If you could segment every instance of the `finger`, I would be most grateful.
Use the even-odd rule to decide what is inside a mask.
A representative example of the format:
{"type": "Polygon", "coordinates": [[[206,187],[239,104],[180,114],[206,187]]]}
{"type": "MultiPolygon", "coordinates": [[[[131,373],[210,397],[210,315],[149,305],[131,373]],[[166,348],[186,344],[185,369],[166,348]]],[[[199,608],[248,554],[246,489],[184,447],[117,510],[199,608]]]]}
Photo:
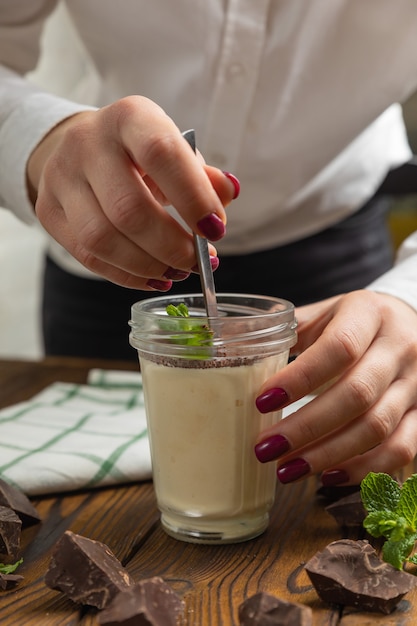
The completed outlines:
{"type": "Polygon", "coordinates": [[[240,195],[240,182],[234,175],[229,172],[224,172],[214,167],[206,165],[205,170],[210,180],[212,185],[224,207],[227,206],[240,195]]]}
{"type": "MultiPolygon", "coordinates": [[[[225,223],[226,215],[222,204],[203,166],[170,118],[156,108],[154,104],[141,97],[129,97],[119,102],[117,113],[117,126],[120,133],[122,144],[139,170],[145,172],[157,185],[165,197],[175,208],[191,229],[204,237],[208,234],[204,227],[204,220],[214,215],[220,222],[225,223]],[[150,132],[149,128],[158,128],[157,132],[150,132]],[[139,106],[141,119],[137,121],[139,106]]],[[[223,236],[224,232],[219,226],[217,235],[214,226],[211,239],[215,240],[223,236]]]]}
{"type": "Polygon", "coordinates": [[[323,472],[321,479],[324,486],[333,486],[345,484],[360,484],[361,480],[370,472],[382,472],[393,474],[413,461],[417,453],[417,441],[415,424],[417,419],[417,409],[412,409],[405,414],[396,429],[388,440],[362,454],[323,472]]]}
{"type": "Polygon", "coordinates": [[[170,268],[154,259],[134,245],[114,229],[102,213],[93,194],[87,185],[78,185],[77,189],[82,197],[82,202],[77,198],[69,196],[68,200],[73,209],[71,213],[71,223],[68,219],[63,208],[59,206],[55,197],[47,201],[45,194],[39,211],[41,220],[47,229],[65,249],[69,251],[80,263],[95,273],[117,284],[138,289],[151,290],[157,285],[159,290],[168,290],[172,284],[171,279],[173,274],[170,268]],[[142,272],[138,275],[134,266],[133,260],[140,265],[142,272]],[[114,261],[108,263],[107,258],[117,259],[117,265],[114,261]]]}
{"type": "MultiPolygon", "coordinates": [[[[185,270],[190,269],[196,262],[194,247],[191,233],[186,231],[155,199],[130,160],[124,153],[117,160],[110,155],[106,154],[98,158],[96,163],[86,165],[86,177],[108,222],[122,235],[164,265],[175,267],[185,270]]],[[[105,256],[104,260],[110,261],[110,256],[105,256]]],[[[116,256],[111,250],[110,255],[116,256]]]]}
{"type": "Polygon", "coordinates": [[[325,328],[334,316],[334,309],[337,305],[338,301],[344,297],[343,294],[331,298],[296,308],[295,313],[297,321],[297,343],[292,349],[292,354],[299,354],[313,344],[322,333],[325,328]]]}
{"type": "MultiPolygon", "coordinates": [[[[175,258],[171,263],[169,258],[160,260],[145,251],[116,229],[104,213],[85,178],[80,176],[77,170],[73,171],[67,161],[66,171],[59,176],[51,177],[48,187],[42,179],[35,209],[39,219],[49,233],[80,262],[92,271],[118,284],[143,289],[149,289],[148,283],[141,278],[184,280],[190,270],[197,271],[193,245],[191,249],[191,268],[184,270],[177,265],[175,258]],[[110,272],[110,266],[114,266],[115,270],[110,272]]],[[[182,229],[172,217],[164,214],[163,218],[174,224],[175,231],[182,233],[182,229]]],[[[160,247],[162,236],[156,235],[155,248],[152,252],[157,254],[160,247]]],[[[217,253],[213,245],[209,243],[209,250],[214,264],[217,253]]],[[[54,164],[55,170],[60,172],[59,162],[54,164]]],[[[167,237],[175,238],[172,232],[167,237]]],[[[158,288],[167,289],[165,284],[158,288]]],[[[187,239],[191,238],[191,234],[186,234],[187,239]]]]}
{"type": "Polygon", "coordinates": [[[313,343],[293,361],[265,382],[260,391],[257,401],[258,408],[262,413],[282,408],[292,402],[312,393],[317,389],[342,374],[356,363],[368,349],[379,331],[381,324],[380,313],[370,314],[365,325],[362,317],[358,315],[358,303],[361,297],[356,294],[340,306],[328,322],[327,318],[322,328],[321,318],[318,323],[320,331],[318,338],[314,337],[313,343]]]}
{"type": "MultiPolygon", "coordinates": [[[[195,266],[196,262],[194,245],[192,237],[157,201],[149,188],[138,173],[131,160],[123,153],[116,159],[104,152],[95,162],[86,165],[86,174],[100,205],[109,221],[115,228],[143,250],[167,266],[188,271],[195,266]]],[[[109,254],[100,258],[109,261],[115,254],[111,249],[109,254]]],[[[209,248],[211,256],[216,257],[216,249],[210,243],[209,248]]],[[[124,264],[124,268],[134,273],[134,269],[130,269],[124,264]]],[[[136,257],[136,266],[139,266],[139,257],[136,257]]],[[[152,271],[145,274],[151,276],[152,271]]],[[[223,183],[223,195],[225,187],[223,183]]]]}
{"type": "Polygon", "coordinates": [[[310,445],[280,459],[277,475],[282,482],[291,482],[300,477],[294,474],[294,462],[297,461],[297,467],[303,466],[303,476],[319,473],[329,468],[337,467],[349,459],[365,453],[382,443],[388,441],[409,409],[410,403],[409,384],[403,380],[398,380],[391,386],[382,399],[367,412],[343,427],[310,445]]]}
{"type": "Polygon", "coordinates": [[[329,388],[318,395],[311,401],[285,419],[261,434],[261,440],[278,432],[282,436],[286,438],[292,450],[300,448],[331,433],[335,429],[342,427],[369,410],[386,391],[398,373],[398,361],[386,359],[389,341],[384,338],[378,338],[358,363],[349,370],[329,388]]]}
{"type": "MultiPolygon", "coordinates": [[[[224,172],[212,166],[205,165],[204,168],[210,181],[224,207],[226,207],[240,195],[240,182],[234,175],[229,172],[224,172]]],[[[144,182],[152,193],[155,199],[163,205],[169,204],[168,200],[161,192],[161,191],[156,184],[145,172],[142,176],[144,182]]]]}

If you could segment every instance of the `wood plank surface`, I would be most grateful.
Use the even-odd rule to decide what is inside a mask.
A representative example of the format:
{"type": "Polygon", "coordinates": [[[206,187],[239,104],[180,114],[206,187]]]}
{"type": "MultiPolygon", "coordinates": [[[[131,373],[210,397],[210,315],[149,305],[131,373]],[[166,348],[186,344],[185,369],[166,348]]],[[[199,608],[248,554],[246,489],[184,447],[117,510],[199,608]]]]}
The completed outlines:
{"type": "MultiPolygon", "coordinates": [[[[97,610],[77,606],[57,592],[47,588],[43,581],[54,544],[66,529],[106,543],[136,580],[157,575],[162,576],[184,599],[186,608],[178,626],[238,626],[238,607],[245,598],[261,590],[291,601],[306,603],[313,608],[313,626],[414,626],[417,622],[417,591],[409,593],[395,612],[388,616],[332,608],[320,602],[302,566],[314,553],[336,539],[364,537],[364,532],[341,529],[325,510],[327,501],[317,495],[317,479],[312,478],[292,485],[279,486],[269,528],[261,537],[241,544],[218,546],[204,546],[185,543],[168,537],[161,529],[151,481],[85,492],[53,495],[32,500],[42,516],[42,523],[24,529],[22,538],[24,563],[19,570],[25,580],[14,589],[0,593],[0,625],[8,626],[97,626],[97,610]]],[[[134,364],[64,359],[48,359],[42,362],[0,361],[0,407],[27,399],[55,380],[84,383],[90,367],[105,367],[115,369],[135,369],[134,364]]],[[[402,472],[402,479],[414,471],[414,466],[402,472]]]]}

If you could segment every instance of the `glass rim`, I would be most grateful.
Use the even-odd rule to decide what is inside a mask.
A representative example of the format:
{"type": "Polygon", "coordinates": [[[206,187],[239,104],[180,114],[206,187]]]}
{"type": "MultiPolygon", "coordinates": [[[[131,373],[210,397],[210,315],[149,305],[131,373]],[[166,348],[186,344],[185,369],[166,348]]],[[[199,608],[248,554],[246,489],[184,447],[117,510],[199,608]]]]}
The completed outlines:
{"type": "MultiPolygon", "coordinates": [[[[234,320],[243,319],[249,317],[253,318],[260,317],[264,318],[269,316],[274,317],[278,315],[282,316],[294,314],[295,306],[291,301],[273,296],[246,293],[220,292],[216,294],[218,307],[220,313],[225,306],[230,310],[233,300],[236,304],[240,303],[238,307],[234,309],[235,314],[241,311],[243,315],[233,314],[234,320]],[[264,309],[242,304],[243,300],[250,301],[256,301],[272,304],[270,309],[264,309]],[[272,308],[275,304],[277,308],[272,308]],[[246,314],[243,313],[246,309],[246,314]]],[[[205,313],[204,296],[200,291],[193,293],[189,293],[170,295],[169,294],[147,298],[134,303],[131,308],[131,326],[135,321],[135,314],[142,316],[149,315],[153,318],[161,317],[165,317],[165,306],[163,309],[161,304],[177,304],[189,300],[195,300],[200,302],[199,309],[205,313]],[[158,312],[157,306],[159,303],[161,306],[158,312]]],[[[217,316],[208,316],[203,314],[197,316],[201,319],[224,319],[224,313],[217,316]]]]}
{"type": "Polygon", "coordinates": [[[294,304],[284,299],[254,294],[217,293],[219,316],[210,317],[206,314],[203,293],[173,295],[166,295],[145,299],[132,305],[132,318],[129,323],[131,330],[129,337],[131,345],[141,352],[186,355],[200,354],[204,349],[209,356],[218,355],[223,351],[228,356],[261,352],[265,354],[284,350],[295,344],[297,321],[294,314],[294,304]],[[166,311],[166,305],[171,304],[178,305],[185,302],[190,312],[190,317],[169,316],[166,311]]]}

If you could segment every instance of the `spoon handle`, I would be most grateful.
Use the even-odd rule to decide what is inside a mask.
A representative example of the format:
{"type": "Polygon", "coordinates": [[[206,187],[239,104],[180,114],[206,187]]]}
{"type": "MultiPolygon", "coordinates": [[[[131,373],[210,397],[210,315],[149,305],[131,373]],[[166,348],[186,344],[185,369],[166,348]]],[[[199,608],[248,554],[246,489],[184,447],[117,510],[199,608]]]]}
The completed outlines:
{"type": "MultiPolygon", "coordinates": [[[[208,317],[218,317],[218,312],[213,273],[208,247],[208,243],[206,239],[195,233],[193,235],[202,290],[205,303],[206,312],[208,317]]],[[[193,129],[183,132],[184,137],[195,152],[196,148],[195,139],[195,133],[193,129]]]]}

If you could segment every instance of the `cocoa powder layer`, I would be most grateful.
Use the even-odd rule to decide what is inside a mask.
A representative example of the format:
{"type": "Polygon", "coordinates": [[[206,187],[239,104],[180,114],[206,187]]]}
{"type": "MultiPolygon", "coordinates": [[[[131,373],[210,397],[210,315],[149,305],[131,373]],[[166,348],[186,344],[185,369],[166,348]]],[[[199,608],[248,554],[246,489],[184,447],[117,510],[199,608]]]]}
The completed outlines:
{"type": "Polygon", "coordinates": [[[140,358],[149,360],[157,364],[175,368],[194,369],[206,369],[232,367],[246,366],[251,365],[263,358],[260,355],[247,357],[243,356],[239,357],[233,357],[219,356],[204,358],[198,358],[192,359],[154,354],[146,353],[147,354],[140,353],[140,358]]]}

